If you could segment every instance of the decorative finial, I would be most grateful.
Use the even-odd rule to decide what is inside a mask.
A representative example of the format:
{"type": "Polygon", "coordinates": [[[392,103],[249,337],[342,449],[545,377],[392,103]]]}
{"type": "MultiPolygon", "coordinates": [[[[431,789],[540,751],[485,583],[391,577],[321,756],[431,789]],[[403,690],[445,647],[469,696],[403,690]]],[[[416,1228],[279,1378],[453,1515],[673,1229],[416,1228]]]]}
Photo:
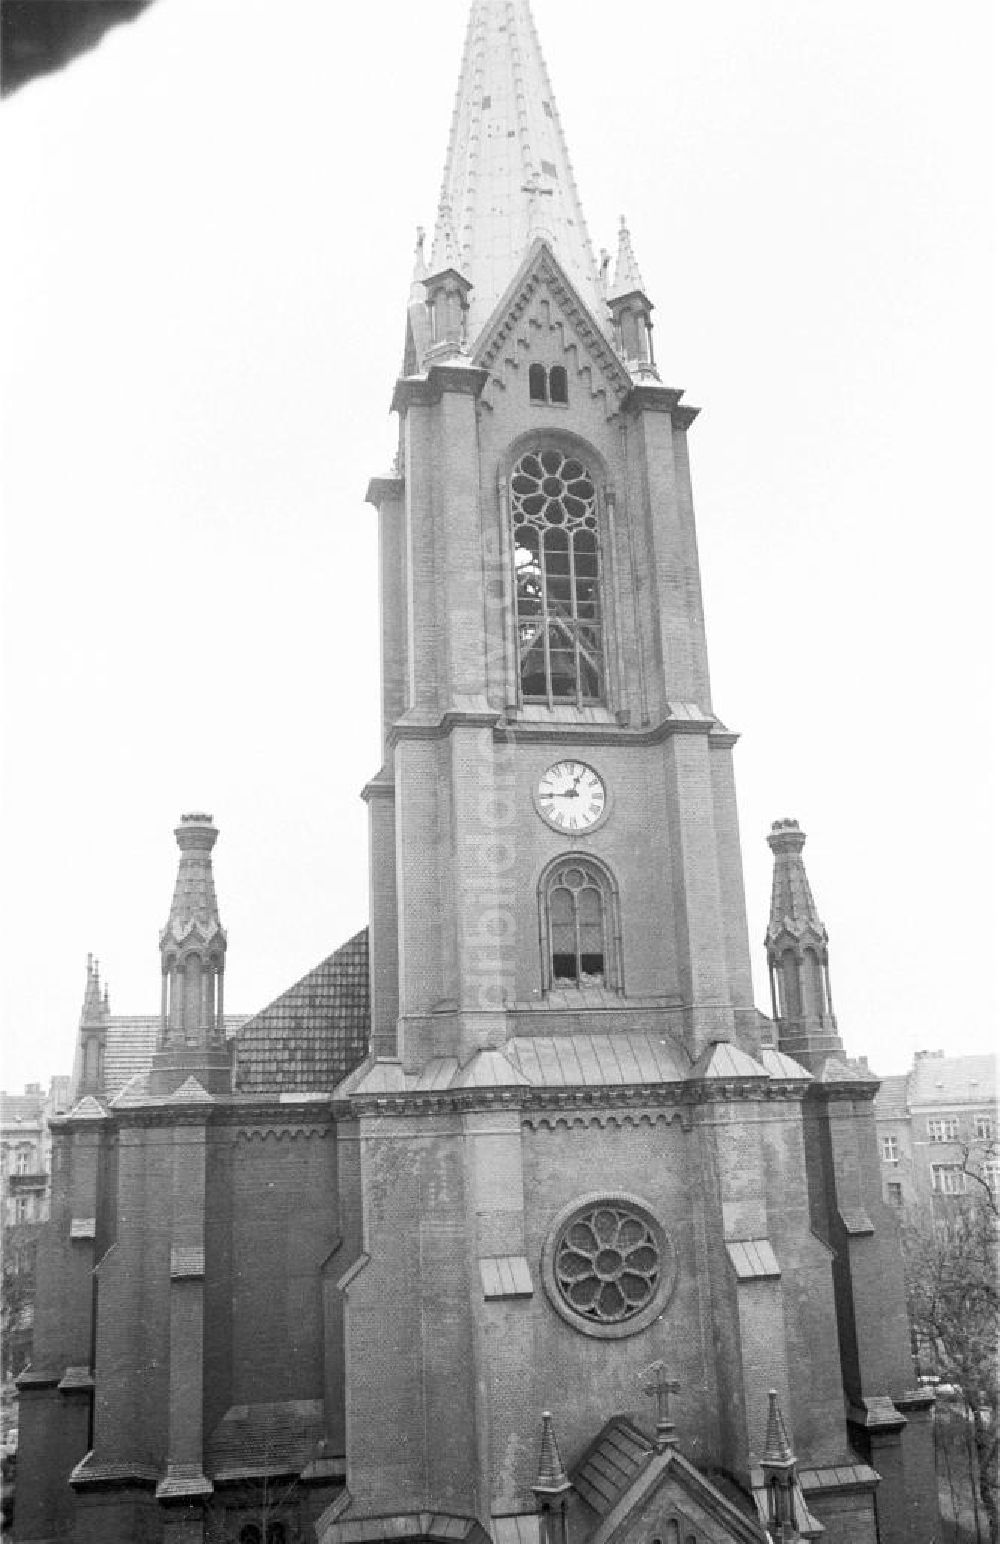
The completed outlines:
{"type": "Polygon", "coordinates": [[[540,1449],[538,1475],[532,1488],[536,1494],[547,1496],[557,1495],[571,1488],[563,1463],[554,1431],[551,1412],[543,1410],[542,1417],[543,1429],[540,1449]]]}
{"type": "Polygon", "coordinates": [[[631,237],[626,218],[623,214],[620,219],[618,251],[612,292],[616,297],[634,293],[645,294],[645,288],[632,245],[631,237]]]}
{"type": "Polygon", "coordinates": [[[665,1364],[658,1360],[650,1365],[641,1375],[643,1392],[655,1399],[657,1415],[656,1430],[656,1445],[661,1450],[679,1445],[675,1424],[671,1418],[670,1409],[670,1396],[680,1391],[681,1384],[668,1376],[665,1364]]]}

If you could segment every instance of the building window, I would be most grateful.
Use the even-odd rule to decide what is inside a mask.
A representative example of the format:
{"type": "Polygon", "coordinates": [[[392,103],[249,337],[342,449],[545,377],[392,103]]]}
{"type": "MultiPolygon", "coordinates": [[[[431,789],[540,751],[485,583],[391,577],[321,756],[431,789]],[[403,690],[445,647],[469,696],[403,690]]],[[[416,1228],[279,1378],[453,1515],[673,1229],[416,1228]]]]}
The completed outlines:
{"type": "Polygon", "coordinates": [[[21,1223],[28,1220],[28,1203],[26,1198],[22,1197],[15,1198],[14,1209],[14,1222],[21,1223]]]}
{"type": "Polygon", "coordinates": [[[548,369],[540,363],[535,363],[529,366],[529,399],[534,402],[568,405],[568,374],[565,367],[558,365],[548,369]]]}
{"type": "Polygon", "coordinates": [[[19,1175],[25,1175],[31,1172],[32,1151],[30,1147],[22,1146],[17,1149],[16,1158],[16,1173],[19,1175]]]}
{"type": "Polygon", "coordinates": [[[574,1328],[590,1336],[603,1339],[622,1338],[645,1329],[662,1314],[676,1281],[676,1252],[663,1227],[641,1199],[629,1194],[603,1194],[577,1198],[554,1218],[543,1245],[541,1267],[543,1285],[552,1307],[574,1328]]]}
{"type": "Polygon", "coordinates": [[[521,688],[524,701],[545,703],[568,702],[581,706],[604,699],[604,672],[600,585],[600,565],[596,487],[589,469],[580,460],[553,447],[531,451],[518,461],[510,483],[516,586],[516,617],[521,688]]]}
{"type": "Polygon", "coordinates": [[[896,1181],[891,1181],[887,1183],[887,1197],[889,1202],[896,1206],[902,1206],[903,1202],[903,1188],[901,1183],[896,1181]]]}
{"type": "Polygon", "coordinates": [[[895,1164],[899,1162],[899,1145],[897,1136],[885,1136],[881,1139],[881,1154],[883,1162],[895,1164]]]}
{"type": "Polygon", "coordinates": [[[929,1138],[932,1143],[939,1143],[950,1142],[958,1140],[959,1124],[957,1119],[928,1119],[927,1126],[929,1138]]]}
{"type": "Polygon", "coordinates": [[[936,1193],[947,1195],[960,1195],[966,1192],[966,1175],[961,1165],[957,1164],[931,1164],[932,1190],[936,1193]]]}
{"type": "Polygon", "coordinates": [[[543,878],[541,890],[541,923],[546,991],[574,988],[605,988],[620,992],[622,983],[617,897],[609,875],[593,861],[575,857],[558,861],[543,878]]]}
{"type": "Polygon", "coordinates": [[[987,1116],[977,1116],[975,1119],[975,1140],[991,1141],[993,1137],[993,1122],[991,1118],[987,1116]]]}

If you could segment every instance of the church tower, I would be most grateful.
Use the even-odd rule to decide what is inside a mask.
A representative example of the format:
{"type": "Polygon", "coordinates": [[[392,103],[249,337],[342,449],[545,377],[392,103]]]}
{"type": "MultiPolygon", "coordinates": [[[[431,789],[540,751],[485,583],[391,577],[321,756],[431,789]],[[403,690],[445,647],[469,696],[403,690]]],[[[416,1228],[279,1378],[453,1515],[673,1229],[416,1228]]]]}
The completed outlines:
{"type": "Polygon", "coordinates": [[[650,304],[624,221],[611,291],[594,258],[553,95],[527,4],[473,4],[431,255],[425,265],[421,243],[407,323],[404,369],[392,402],[400,418],[400,461],[368,489],[380,517],[384,766],[365,792],[372,809],[374,1045],[410,1073],[440,1053],[467,1058],[558,1012],[606,1028],[637,1020],[670,1031],[693,1061],[715,1040],[757,1047],[731,758],[735,738],[713,711],[686,439],[697,412],[660,379],[653,355],[650,304]]]}
{"type": "Polygon", "coordinates": [[[230,1061],[225,1042],[223,981],[225,968],[226,934],[219,917],[211,855],[218,833],[209,814],[191,813],[183,815],[174,835],[181,853],[169,917],[160,935],[161,973],[161,1023],[150,1088],[154,1094],[170,1094],[193,1076],[207,1092],[220,1095],[229,1091],[231,1079],[230,1061]]]}
{"type": "MultiPolygon", "coordinates": [[[[555,101],[527,0],[473,0],[430,254],[419,236],[394,403],[400,429],[397,463],[368,487],[379,518],[383,764],[364,792],[370,813],[372,1054],[336,1091],[346,1403],[346,1493],[318,1530],[324,1544],[363,1544],[373,1529],[430,1538],[446,1517],[466,1535],[519,1538],[538,1525],[537,1430],[560,1431],[559,1527],[576,1540],[659,1536],[757,1538],[768,1517],[767,1439],[774,1395],[812,1487],[807,1504],[833,1540],[876,1540],[876,1469],[850,1456],[840,1340],[850,1329],[832,1285],[831,1254],[846,1241],[839,1221],[816,1233],[824,1174],[805,1149],[843,1115],[851,1072],[805,1116],[815,1078],[782,1041],[774,1048],[753,1003],[732,756],[735,740],[712,703],[688,450],[696,412],[667,380],[631,233],[623,220],[616,263],[595,260],[555,101]],[[626,1448],[635,1460],[611,1501],[595,1477],[626,1448]],[[648,1399],[671,1391],[670,1443],[654,1440],[648,1399]],[[725,1474],[750,1509],[735,1513],[709,1475],[725,1474]],[[712,1533],[700,1506],[731,1530],[712,1533]]],[[[883,1542],[907,1484],[898,1406],[912,1370],[899,1325],[857,1387],[879,1384],[898,1468],[878,1503],[883,1542]]],[[[787,1026],[836,1041],[827,989],[787,1026]]],[[[814,948],[821,980],[826,956],[822,924],[800,936],[798,902],[789,908],[790,951],[814,948]]],[[[878,1257],[860,1231],[844,1249],[841,1287],[878,1257]]]]}

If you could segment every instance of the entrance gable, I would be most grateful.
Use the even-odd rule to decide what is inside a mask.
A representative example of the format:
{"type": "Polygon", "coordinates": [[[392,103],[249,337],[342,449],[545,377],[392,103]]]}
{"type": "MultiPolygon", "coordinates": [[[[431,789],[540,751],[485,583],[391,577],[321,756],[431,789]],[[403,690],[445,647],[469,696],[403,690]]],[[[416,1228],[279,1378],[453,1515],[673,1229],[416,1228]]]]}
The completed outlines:
{"type": "Polygon", "coordinates": [[[620,1418],[610,1421],[573,1476],[574,1487],[601,1519],[588,1537],[587,1544],[746,1544],[764,1544],[768,1537],[756,1515],[752,1499],[727,1480],[712,1481],[687,1461],[673,1445],[657,1449],[631,1422],[620,1418]]]}

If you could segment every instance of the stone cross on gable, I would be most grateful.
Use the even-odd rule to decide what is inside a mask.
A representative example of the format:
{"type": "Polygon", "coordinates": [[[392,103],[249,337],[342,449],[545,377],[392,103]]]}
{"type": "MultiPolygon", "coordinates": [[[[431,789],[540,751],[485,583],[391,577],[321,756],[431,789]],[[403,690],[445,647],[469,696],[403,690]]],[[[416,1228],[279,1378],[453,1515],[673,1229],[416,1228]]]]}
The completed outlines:
{"type": "Polygon", "coordinates": [[[670,1416],[670,1397],[680,1391],[681,1384],[668,1376],[666,1365],[661,1361],[656,1361],[648,1367],[642,1375],[642,1388],[645,1393],[655,1399],[657,1416],[656,1429],[656,1444],[659,1449],[678,1446],[676,1427],[670,1416]]]}

